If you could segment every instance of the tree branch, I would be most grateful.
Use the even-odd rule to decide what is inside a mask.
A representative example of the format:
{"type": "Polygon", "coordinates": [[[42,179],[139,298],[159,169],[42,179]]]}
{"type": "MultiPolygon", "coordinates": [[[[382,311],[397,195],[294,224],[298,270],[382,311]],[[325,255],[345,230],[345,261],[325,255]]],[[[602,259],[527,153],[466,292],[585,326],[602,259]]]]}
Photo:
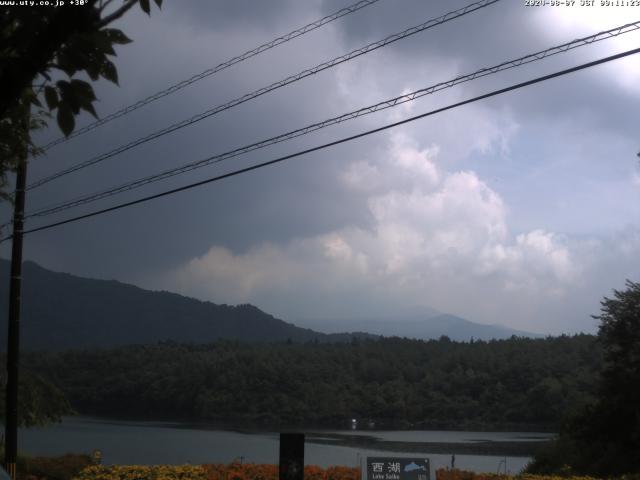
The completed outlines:
{"type": "MultiPolygon", "coordinates": [[[[55,55],[56,51],[70,38],[77,33],[81,33],[90,29],[92,11],[84,8],[78,9],[74,8],[68,11],[64,10],[53,14],[50,20],[42,30],[33,35],[31,41],[22,49],[20,58],[14,59],[6,64],[0,72],[0,79],[3,86],[3,90],[0,96],[0,119],[14,105],[18,103],[22,90],[32,82],[42,70],[43,66],[48,64],[55,55]]],[[[96,2],[92,0],[90,5],[96,2]]]]}
{"type": "Polygon", "coordinates": [[[126,0],[125,4],[111,14],[105,17],[98,22],[98,29],[110,24],[121,17],[136,4],[138,3],[138,0],[126,0]]]}
{"type": "Polygon", "coordinates": [[[106,8],[115,0],[107,0],[103,3],[101,2],[99,9],[100,12],[103,12],[105,8],[106,8]]]}

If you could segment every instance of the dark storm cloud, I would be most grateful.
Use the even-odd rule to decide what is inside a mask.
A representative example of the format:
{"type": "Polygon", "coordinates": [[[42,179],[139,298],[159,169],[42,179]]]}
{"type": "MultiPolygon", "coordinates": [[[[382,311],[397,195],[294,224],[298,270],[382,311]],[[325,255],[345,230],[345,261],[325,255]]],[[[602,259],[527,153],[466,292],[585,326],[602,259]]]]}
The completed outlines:
{"type": "MultiPolygon", "coordinates": [[[[538,10],[525,7],[523,1],[502,1],[452,22],[446,23],[424,33],[391,45],[387,48],[407,62],[418,62],[433,59],[442,59],[456,64],[459,74],[467,73],[513,59],[637,20],[631,16],[602,23],[599,28],[578,25],[564,36],[553,30],[559,27],[543,18],[538,10]]],[[[601,112],[602,128],[608,128],[631,127],[634,111],[622,107],[628,100],[627,93],[614,86],[611,78],[605,78],[584,72],[531,89],[535,93],[521,92],[494,100],[498,104],[513,104],[532,115],[546,116],[551,108],[558,114],[570,116],[577,110],[588,108],[601,112]],[[609,118],[620,115],[626,116],[613,127],[609,118]],[[545,94],[535,94],[536,89],[543,90],[545,94]]],[[[419,0],[407,0],[402,2],[382,2],[357,16],[345,18],[340,31],[348,45],[354,48],[364,43],[376,40],[385,33],[389,34],[465,6],[473,2],[440,0],[429,2],[428,9],[419,0]]],[[[621,51],[612,41],[607,40],[588,48],[584,48],[537,63],[533,67],[500,74],[497,78],[519,81],[579,64],[621,51]]],[[[483,93],[489,89],[476,86],[480,83],[466,84],[465,91],[483,93]]],[[[330,0],[324,4],[330,9],[340,5],[340,0],[330,0]]],[[[438,72],[433,72],[433,77],[427,80],[426,86],[434,79],[445,80],[438,72]]],[[[489,84],[501,81],[491,78],[489,84]]],[[[565,11],[568,17],[576,13],[565,11]]]]}
{"type": "MultiPolygon", "coordinates": [[[[268,241],[279,242],[296,235],[310,235],[352,223],[366,223],[363,205],[351,199],[331,174],[344,151],[307,160],[302,163],[230,180],[164,200],[34,235],[29,249],[53,267],[111,277],[120,277],[140,269],[165,268],[204,252],[215,242],[240,252],[256,242],[268,241]],[[112,262],[101,262],[102,251],[117,258],[112,262]]],[[[324,78],[305,80],[306,84],[276,92],[108,160],[99,165],[52,183],[30,194],[29,205],[33,208],[49,204],[52,200],[90,192],[233,148],[325,118],[324,86],[327,74],[324,78]],[[310,87],[316,94],[307,95],[310,87]]],[[[309,66],[308,56],[302,52],[298,58],[275,59],[268,62],[272,70],[253,76],[256,65],[241,65],[143,109],[51,151],[47,158],[36,161],[31,170],[31,179],[91,157],[201,111],[229,100],[282,77],[282,72],[295,73],[296,63],[309,66]]],[[[99,93],[101,111],[111,112],[108,106],[122,104],[121,92],[137,80],[127,73],[131,67],[138,71],[141,58],[122,49],[119,66],[123,87],[119,91],[105,84],[99,93]]],[[[221,169],[208,168],[117,198],[125,200],[214,174],[221,169]]],[[[261,161],[305,147],[305,143],[300,141],[263,151],[250,158],[261,161]]],[[[223,60],[229,46],[218,46],[212,55],[202,55],[206,59],[223,60]]],[[[152,29],[143,16],[131,22],[130,30],[152,29]]],[[[169,76],[171,63],[155,65],[155,77],[169,76]]],[[[185,77],[211,65],[198,58],[185,77]]],[[[234,159],[222,168],[230,169],[242,159],[234,159]]],[[[96,208],[92,206],[72,212],[82,213],[96,208]]],[[[264,17],[260,11],[252,11],[258,17],[264,17]]],[[[178,50],[164,55],[186,53],[178,50]]],[[[138,79],[146,84],[146,76],[138,79]]],[[[53,218],[67,218],[65,214],[53,218]]]]}
{"type": "MultiPolygon", "coordinates": [[[[476,12],[438,26],[423,35],[416,36],[410,40],[397,43],[390,47],[398,55],[408,58],[422,58],[425,54],[455,59],[464,63],[463,67],[469,67],[498,55],[508,56],[532,49],[537,41],[531,34],[534,28],[529,20],[531,13],[522,7],[522,1],[503,1],[489,6],[476,12]]],[[[346,18],[340,31],[348,45],[355,46],[361,43],[375,40],[381,35],[390,34],[464,7],[474,2],[459,0],[452,1],[438,0],[426,3],[417,0],[407,0],[400,2],[381,2],[375,7],[362,12],[359,18],[346,18]]],[[[341,4],[339,0],[332,0],[326,3],[329,9],[341,4]]]]}
{"type": "Polygon", "coordinates": [[[209,30],[244,29],[248,28],[262,30],[271,34],[274,30],[291,29],[293,23],[297,27],[304,24],[298,25],[294,22],[316,21],[317,10],[313,8],[315,2],[302,2],[294,0],[275,0],[265,1],[245,0],[223,1],[199,0],[191,0],[187,2],[167,2],[163,7],[163,12],[172,18],[200,29],[209,30]]]}
{"type": "MultiPolygon", "coordinates": [[[[558,207],[555,200],[586,198],[584,209],[590,209],[588,177],[619,181],[621,165],[606,174],[602,161],[607,149],[594,147],[596,141],[610,142],[619,156],[635,133],[637,108],[629,108],[631,95],[614,80],[590,72],[500,97],[372,137],[159,200],[28,236],[24,255],[54,269],[175,289],[168,271],[187,271],[183,266],[217,248],[210,261],[227,258],[239,284],[252,273],[252,261],[267,272],[281,268],[280,262],[300,263],[289,267],[301,281],[294,289],[300,310],[306,304],[338,312],[365,309],[368,296],[390,305],[424,300],[425,292],[441,290],[442,303],[458,290],[442,280],[448,273],[471,271],[469,258],[454,255],[438,280],[428,279],[429,264],[420,248],[410,252],[407,269],[411,282],[397,297],[384,297],[402,282],[376,283],[376,275],[364,279],[322,263],[322,247],[334,255],[367,253],[383,266],[405,252],[395,244],[416,238],[419,245],[441,225],[425,220],[440,194],[465,207],[449,215],[445,203],[442,216],[450,235],[467,232],[465,209],[488,217],[490,229],[479,218],[477,232],[506,229],[508,208],[516,205],[517,229],[500,239],[490,253],[498,273],[463,306],[469,313],[486,307],[486,322],[501,304],[518,312],[520,297],[504,298],[494,291],[503,278],[521,285],[542,280],[554,287],[557,277],[573,278],[579,262],[596,254],[575,253],[571,243],[540,229],[560,229],[575,218],[575,208],[558,207]],[[379,173],[380,190],[357,189],[344,183],[344,172],[354,165],[379,173]],[[437,168],[441,183],[433,197],[418,195],[420,167],[437,168]],[[314,267],[326,283],[340,286],[335,296],[317,297],[314,267]],[[388,167],[391,162],[405,161],[413,175],[403,177],[388,167]],[[392,153],[398,133],[407,136],[406,151],[392,153]],[[266,245],[275,250],[279,262],[266,261],[260,247],[266,245]],[[502,175],[502,184],[492,184],[504,200],[482,182],[502,175]],[[432,158],[425,153],[434,143],[443,150],[432,158]],[[580,174],[568,181],[567,171],[578,168],[580,174]],[[393,229],[396,217],[408,231],[393,229]],[[590,143],[579,139],[588,131],[590,143]],[[507,151],[500,153],[501,138],[507,151]]],[[[419,88],[591,33],[586,27],[572,29],[560,40],[553,23],[542,24],[518,1],[506,0],[475,13],[404,40],[342,66],[271,93],[29,193],[27,210],[107,187],[279,134],[401,93],[408,88],[419,88]]],[[[120,88],[98,84],[99,113],[106,114],[345,6],[345,1],[203,2],[168,2],[152,19],[136,11],[121,21],[121,28],[136,41],[119,49],[120,88]]],[[[465,1],[384,1],[218,74],[51,151],[47,157],[31,163],[31,180],[81,161],[363,45],[470,3],[465,1]]],[[[409,115],[394,111],[368,117],[191,173],[38,222],[33,226],[181,185],[388,123],[393,115],[409,115]]],[[[414,114],[583,61],[616,48],[611,46],[583,53],[578,51],[416,101],[414,114]]],[[[287,314],[287,292],[267,288],[239,301],[259,301],[287,314]]],[[[541,307],[546,297],[532,295],[525,301],[530,322],[542,311],[551,320],[562,296],[555,297],[548,311],[541,307]]],[[[226,281],[215,273],[194,278],[189,294],[219,293],[206,281],[226,281]]],[[[618,272],[619,259],[592,271],[618,272]]],[[[573,302],[590,293],[588,285],[570,297],[573,302]]],[[[473,274],[461,284],[471,290],[473,274]]],[[[621,215],[622,220],[633,217],[633,208],[621,215]]],[[[42,141],[59,133],[46,132],[42,141]]]]}

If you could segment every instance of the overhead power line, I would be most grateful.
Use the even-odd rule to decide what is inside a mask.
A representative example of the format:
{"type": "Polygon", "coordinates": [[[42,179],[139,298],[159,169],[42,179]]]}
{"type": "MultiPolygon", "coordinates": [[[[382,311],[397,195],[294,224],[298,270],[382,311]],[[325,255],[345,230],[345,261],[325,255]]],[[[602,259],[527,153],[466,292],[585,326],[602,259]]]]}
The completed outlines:
{"type": "Polygon", "coordinates": [[[481,9],[501,0],[480,0],[464,7],[387,37],[383,39],[365,46],[301,72],[250,93],[237,98],[227,103],[217,106],[183,121],[179,122],[116,148],[106,153],[90,159],[36,181],[27,186],[27,190],[31,190],[63,176],[103,161],[145,143],[163,136],[246,102],[267,93],[293,83],[310,76],[390,44],[407,37],[481,9]]]}
{"type": "Polygon", "coordinates": [[[145,98],[75,131],[67,137],[61,137],[45,145],[43,149],[48,150],[57,145],[95,129],[113,120],[121,117],[157,100],[172,94],[188,86],[236,64],[258,55],[273,48],[312,31],[345,16],[378,2],[380,0],[362,0],[286,34],[252,49],[204,71],[145,98]]]}
{"type": "Polygon", "coordinates": [[[89,203],[131,190],[184,173],[216,163],[314,132],[323,128],[396,106],[459,84],[527,64],[586,45],[640,29],[640,21],[638,21],[569,42],[489,67],[486,67],[469,74],[459,76],[452,79],[368,106],[267,139],[229,151],[135,180],[95,193],[82,196],[48,207],[43,208],[26,214],[25,218],[42,217],[57,213],[64,210],[89,203]]]}
{"type": "MultiPolygon", "coordinates": [[[[585,69],[635,54],[640,53],[640,47],[627,51],[536,78],[500,89],[418,115],[357,134],[281,157],[213,177],[176,188],[106,208],[23,231],[26,234],[41,231],[103,214],[128,207],[218,181],[282,162],[287,160],[351,141],[398,126],[481,100],[499,95],[528,86],[539,83],[585,69]]],[[[8,236],[0,240],[2,242],[12,237],[8,236]]]]}

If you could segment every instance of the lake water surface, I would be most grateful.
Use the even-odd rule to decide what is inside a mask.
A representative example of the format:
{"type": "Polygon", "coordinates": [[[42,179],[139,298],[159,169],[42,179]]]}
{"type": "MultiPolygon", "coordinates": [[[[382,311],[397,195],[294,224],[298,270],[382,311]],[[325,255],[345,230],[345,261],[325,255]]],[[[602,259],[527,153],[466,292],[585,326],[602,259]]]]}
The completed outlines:
{"type": "MultiPolygon", "coordinates": [[[[279,432],[257,432],[243,433],[181,423],[117,421],[86,417],[67,417],[62,423],[42,428],[24,429],[20,431],[19,442],[21,451],[34,455],[57,455],[71,452],[75,453],[90,452],[95,449],[101,450],[104,464],[181,464],[228,463],[234,460],[255,463],[278,463],[279,432]]],[[[464,443],[483,441],[501,441],[514,442],[549,439],[549,434],[522,432],[407,431],[313,431],[317,433],[307,433],[305,448],[305,463],[326,466],[336,465],[357,466],[368,456],[423,456],[430,459],[432,470],[450,465],[451,455],[441,453],[392,451],[384,448],[372,448],[370,440],[365,448],[360,448],[351,441],[348,446],[341,444],[341,437],[350,437],[353,441],[353,436],[374,437],[382,442],[431,442],[464,443]]],[[[483,472],[503,471],[506,460],[506,472],[517,473],[528,463],[530,457],[514,457],[475,455],[456,455],[455,464],[457,468],[483,472]]]]}

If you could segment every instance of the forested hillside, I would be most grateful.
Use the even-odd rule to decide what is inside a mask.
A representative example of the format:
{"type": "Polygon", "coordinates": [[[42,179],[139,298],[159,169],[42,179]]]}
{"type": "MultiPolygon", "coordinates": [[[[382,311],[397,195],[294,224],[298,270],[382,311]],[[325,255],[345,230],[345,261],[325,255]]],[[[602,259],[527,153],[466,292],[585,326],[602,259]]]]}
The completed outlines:
{"type": "Polygon", "coordinates": [[[555,429],[563,414],[590,401],[601,361],[600,347],[592,335],[540,339],[515,338],[500,341],[460,343],[445,339],[426,342],[394,338],[375,341],[354,341],[350,344],[251,344],[223,341],[207,345],[167,343],[123,347],[111,350],[29,354],[24,357],[24,364],[50,379],[65,392],[74,408],[80,413],[145,418],[173,418],[275,425],[340,426],[352,418],[376,421],[376,426],[411,427],[507,428],[518,427],[555,429]]]}
{"type": "MultiPolygon", "coordinates": [[[[408,320],[399,315],[384,320],[382,329],[380,324],[365,318],[359,322],[335,321],[326,333],[300,327],[277,318],[250,304],[238,305],[215,304],[164,291],[152,291],[112,280],[96,280],[48,270],[32,262],[25,262],[23,266],[23,305],[21,325],[21,346],[27,350],[62,350],[72,348],[109,348],[132,344],[145,344],[168,340],[183,342],[209,343],[220,339],[253,342],[276,342],[290,339],[294,342],[318,341],[331,343],[348,341],[354,337],[376,339],[378,334],[404,336],[415,338],[437,338],[443,334],[459,340],[507,338],[513,334],[531,336],[526,333],[498,326],[480,324],[447,314],[419,315],[408,320]]],[[[8,311],[9,261],[0,259],[0,311],[8,311]]],[[[0,329],[0,351],[6,347],[6,329],[0,329]]]]}
{"type": "MultiPolygon", "coordinates": [[[[45,350],[61,350],[71,348],[112,347],[137,343],[153,343],[169,339],[184,342],[210,342],[220,339],[236,339],[251,342],[283,341],[289,339],[300,342],[317,339],[321,341],[348,341],[352,335],[328,335],[299,327],[276,318],[252,305],[219,305],[167,292],[154,292],[116,281],[95,280],[47,270],[32,262],[25,262],[23,268],[23,317],[21,323],[21,344],[24,349],[45,350]]],[[[8,311],[9,261],[0,259],[0,311],[8,311]]],[[[0,348],[6,348],[6,329],[0,329],[0,348]]],[[[362,338],[369,335],[358,333],[362,338]]]]}

